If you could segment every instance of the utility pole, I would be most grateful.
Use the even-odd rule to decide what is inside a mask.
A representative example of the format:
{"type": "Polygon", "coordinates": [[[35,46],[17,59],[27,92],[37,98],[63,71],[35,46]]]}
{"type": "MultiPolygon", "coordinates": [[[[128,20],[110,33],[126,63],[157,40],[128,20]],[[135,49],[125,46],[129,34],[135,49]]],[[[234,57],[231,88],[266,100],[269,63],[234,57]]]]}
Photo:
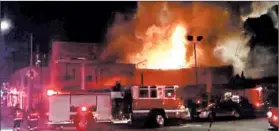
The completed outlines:
{"type": "MultiPolygon", "coordinates": [[[[29,73],[33,74],[34,75],[33,71],[32,73],[33,69],[33,35],[34,34],[30,33],[30,62],[29,69],[30,67],[29,73]]],[[[33,107],[32,106],[33,102],[32,104],[33,100],[32,102],[33,97],[32,99],[33,84],[33,76],[31,76],[30,79],[30,84],[28,92],[28,94],[29,100],[28,98],[29,102],[29,109],[33,107]]]]}
{"type": "MultiPolygon", "coordinates": [[[[5,75],[6,71],[2,70],[5,68],[5,64],[3,63],[5,63],[4,59],[5,61],[4,57],[5,49],[4,36],[1,28],[0,33],[0,68],[1,66],[0,70],[1,74],[0,75],[0,79],[1,85],[3,81],[4,82],[4,80],[3,80],[5,75]],[[5,73],[3,73],[4,71],[5,73]]],[[[0,2],[0,21],[1,23],[3,19],[2,10],[2,6],[3,2],[1,0],[0,2]]]]}

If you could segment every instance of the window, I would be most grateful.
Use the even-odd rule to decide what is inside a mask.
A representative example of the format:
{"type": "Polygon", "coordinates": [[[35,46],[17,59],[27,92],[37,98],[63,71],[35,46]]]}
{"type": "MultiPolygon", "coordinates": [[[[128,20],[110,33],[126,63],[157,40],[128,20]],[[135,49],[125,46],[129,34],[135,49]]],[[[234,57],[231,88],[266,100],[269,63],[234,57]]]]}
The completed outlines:
{"type": "Polygon", "coordinates": [[[72,72],[70,76],[67,71],[68,71],[67,67],[67,63],[66,65],[66,75],[63,76],[63,80],[67,81],[70,80],[75,80],[76,74],[76,69],[74,68],[73,67],[72,72]]]}
{"type": "Polygon", "coordinates": [[[139,90],[139,98],[148,98],[149,97],[148,88],[147,86],[142,86],[144,87],[140,87],[139,90]]]}
{"type": "Polygon", "coordinates": [[[172,86],[167,86],[169,87],[165,87],[165,97],[170,98],[174,97],[174,92],[175,94],[174,90],[174,87],[172,86]]]}
{"type": "Polygon", "coordinates": [[[149,97],[153,98],[157,98],[157,90],[156,86],[152,86],[150,87],[151,95],[150,93],[151,96],[149,97]]]}
{"type": "Polygon", "coordinates": [[[86,79],[87,81],[91,82],[92,80],[92,75],[88,75],[86,79]]]}

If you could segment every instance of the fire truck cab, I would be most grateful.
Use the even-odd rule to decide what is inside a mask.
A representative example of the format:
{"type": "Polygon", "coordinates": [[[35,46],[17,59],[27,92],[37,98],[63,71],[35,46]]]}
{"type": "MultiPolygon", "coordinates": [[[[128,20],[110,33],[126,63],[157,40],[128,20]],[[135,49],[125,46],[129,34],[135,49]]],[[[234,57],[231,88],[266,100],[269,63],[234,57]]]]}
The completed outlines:
{"type": "Polygon", "coordinates": [[[132,86],[127,88],[122,91],[114,91],[111,96],[115,104],[112,105],[113,110],[118,110],[117,115],[113,115],[113,122],[115,123],[121,120],[126,120],[132,123],[139,121],[154,125],[155,126],[164,126],[168,119],[189,119],[190,115],[189,110],[184,105],[184,100],[178,96],[178,86],[174,85],[169,86],[149,85],[142,86],[132,86]]]}

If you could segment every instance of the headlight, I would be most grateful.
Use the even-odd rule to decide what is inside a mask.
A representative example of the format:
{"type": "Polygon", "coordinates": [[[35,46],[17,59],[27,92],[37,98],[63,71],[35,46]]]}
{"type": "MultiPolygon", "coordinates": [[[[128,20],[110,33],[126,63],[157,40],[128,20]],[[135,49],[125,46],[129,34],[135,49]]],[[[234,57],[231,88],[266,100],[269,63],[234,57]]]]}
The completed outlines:
{"type": "Polygon", "coordinates": [[[184,105],[180,105],[177,107],[181,110],[182,110],[186,109],[184,105]]]}
{"type": "Polygon", "coordinates": [[[189,108],[185,108],[185,111],[188,112],[189,112],[189,108]]]}

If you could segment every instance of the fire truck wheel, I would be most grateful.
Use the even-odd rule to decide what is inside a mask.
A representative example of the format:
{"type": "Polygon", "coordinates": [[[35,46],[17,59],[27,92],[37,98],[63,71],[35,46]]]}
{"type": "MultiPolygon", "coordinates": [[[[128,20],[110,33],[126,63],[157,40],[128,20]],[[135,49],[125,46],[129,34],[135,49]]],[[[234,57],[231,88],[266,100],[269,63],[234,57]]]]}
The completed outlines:
{"type": "Polygon", "coordinates": [[[58,129],[59,131],[63,131],[65,129],[63,128],[65,127],[62,126],[58,127],[58,129]]]}
{"type": "Polygon", "coordinates": [[[158,111],[154,112],[153,116],[153,120],[156,127],[163,127],[165,124],[165,120],[166,122],[165,115],[164,117],[163,113],[157,112],[158,111]]]}
{"type": "Polygon", "coordinates": [[[235,111],[237,110],[233,111],[233,116],[236,118],[240,118],[241,117],[239,111],[235,111]]]}

